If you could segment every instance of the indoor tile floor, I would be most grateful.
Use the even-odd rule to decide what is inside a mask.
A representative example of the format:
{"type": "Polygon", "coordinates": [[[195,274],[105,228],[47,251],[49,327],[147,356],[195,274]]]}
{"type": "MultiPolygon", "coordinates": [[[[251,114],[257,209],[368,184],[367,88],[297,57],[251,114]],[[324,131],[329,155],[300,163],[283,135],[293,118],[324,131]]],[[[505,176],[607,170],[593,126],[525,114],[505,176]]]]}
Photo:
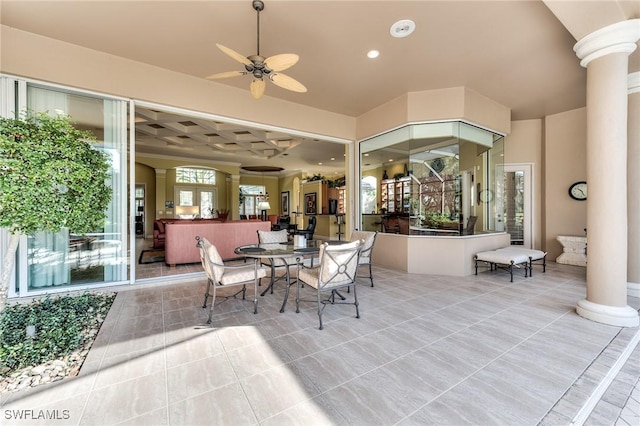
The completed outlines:
{"type": "MultiPolygon", "coordinates": [[[[202,303],[205,279],[119,290],[116,300],[78,377],[3,397],[1,410],[38,410],[59,415],[57,420],[21,422],[3,417],[2,424],[259,425],[548,425],[569,424],[620,354],[634,338],[639,329],[609,326],[583,319],[575,314],[576,302],[585,297],[585,268],[550,263],[545,274],[535,267],[533,277],[515,276],[512,284],[504,271],[482,272],[478,276],[454,277],[411,274],[374,267],[375,287],[368,286],[363,278],[358,290],[361,318],[356,320],[354,306],[328,306],[325,312],[325,330],[319,331],[315,306],[304,302],[300,313],[296,313],[292,296],[284,313],[278,312],[284,294],[281,283],[274,293],[259,297],[259,314],[253,315],[251,301],[231,299],[217,305],[213,328],[207,326],[202,303]]],[[[625,418],[633,420],[637,409],[639,366],[637,349],[585,424],[627,425],[625,418]]],[[[629,297],[629,305],[640,309],[640,299],[629,297]]]]}

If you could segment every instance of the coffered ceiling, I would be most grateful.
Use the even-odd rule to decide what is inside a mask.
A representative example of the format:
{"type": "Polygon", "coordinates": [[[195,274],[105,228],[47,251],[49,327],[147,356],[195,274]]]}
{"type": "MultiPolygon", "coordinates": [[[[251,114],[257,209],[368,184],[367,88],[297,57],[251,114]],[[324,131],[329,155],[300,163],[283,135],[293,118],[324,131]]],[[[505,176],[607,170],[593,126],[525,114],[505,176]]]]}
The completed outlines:
{"type": "Polygon", "coordinates": [[[136,153],[210,160],[232,163],[248,168],[263,166],[282,168],[284,174],[301,171],[310,174],[320,173],[328,177],[345,174],[345,145],[276,131],[171,113],[137,106],[136,111],[136,153]]]}

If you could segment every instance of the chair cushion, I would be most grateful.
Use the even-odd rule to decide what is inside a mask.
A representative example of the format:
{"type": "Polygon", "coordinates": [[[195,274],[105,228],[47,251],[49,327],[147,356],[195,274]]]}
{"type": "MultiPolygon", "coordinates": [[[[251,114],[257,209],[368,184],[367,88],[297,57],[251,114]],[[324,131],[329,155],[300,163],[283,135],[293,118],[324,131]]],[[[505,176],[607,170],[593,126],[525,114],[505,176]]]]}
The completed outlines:
{"type": "Polygon", "coordinates": [[[301,268],[298,275],[298,279],[312,287],[317,289],[319,284],[318,285],[318,281],[319,267],[315,266],[317,267],[311,268],[301,268]]]}
{"type": "Polygon", "coordinates": [[[326,243],[321,246],[319,256],[321,267],[321,274],[317,280],[318,284],[324,289],[329,289],[353,283],[355,276],[358,263],[357,253],[354,257],[353,252],[358,250],[361,244],[359,240],[347,244],[335,245],[327,245],[326,243]]]}
{"type": "Polygon", "coordinates": [[[364,231],[354,231],[351,236],[351,242],[356,241],[363,240],[360,251],[359,264],[369,264],[371,261],[372,248],[375,241],[376,232],[364,231]]]}
{"type": "Polygon", "coordinates": [[[209,277],[215,282],[221,282],[223,278],[225,269],[224,268],[222,259],[219,253],[215,247],[207,240],[203,237],[204,248],[203,246],[204,254],[200,254],[208,257],[202,259],[203,268],[209,277]]]}
{"type": "Polygon", "coordinates": [[[257,277],[254,273],[254,265],[248,265],[241,268],[233,269],[226,269],[224,274],[219,282],[220,286],[237,284],[245,282],[254,281],[256,278],[261,278],[265,277],[267,272],[266,268],[258,267],[257,272],[257,277]]]}
{"type": "Polygon", "coordinates": [[[259,243],[264,244],[273,243],[288,242],[288,231],[285,229],[277,231],[266,231],[258,230],[258,235],[259,243]]]}
{"type": "Polygon", "coordinates": [[[165,233],[165,229],[164,224],[161,220],[155,220],[154,223],[156,226],[158,230],[161,234],[163,234],[165,233]]]}

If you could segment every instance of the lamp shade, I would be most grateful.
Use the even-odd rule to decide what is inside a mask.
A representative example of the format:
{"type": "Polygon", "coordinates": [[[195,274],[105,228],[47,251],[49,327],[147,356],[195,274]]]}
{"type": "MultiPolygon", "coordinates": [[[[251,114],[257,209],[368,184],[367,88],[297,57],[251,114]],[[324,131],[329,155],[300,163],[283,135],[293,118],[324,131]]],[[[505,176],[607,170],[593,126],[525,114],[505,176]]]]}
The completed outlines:
{"type": "Polygon", "coordinates": [[[270,205],[268,201],[260,201],[257,206],[258,210],[269,210],[271,209],[270,205]]]}
{"type": "Polygon", "coordinates": [[[196,217],[199,213],[199,206],[176,206],[176,215],[181,218],[186,219],[191,219],[196,217]]]}

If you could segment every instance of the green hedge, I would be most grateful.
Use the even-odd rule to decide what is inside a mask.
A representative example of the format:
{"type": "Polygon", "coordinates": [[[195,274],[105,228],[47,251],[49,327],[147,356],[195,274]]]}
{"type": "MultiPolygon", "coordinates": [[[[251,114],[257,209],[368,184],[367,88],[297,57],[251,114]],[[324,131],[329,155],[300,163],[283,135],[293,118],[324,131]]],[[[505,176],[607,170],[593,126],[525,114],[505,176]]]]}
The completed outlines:
{"type": "Polygon", "coordinates": [[[87,340],[96,337],[88,335],[89,330],[99,327],[108,312],[116,294],[98,294],[86,293],[79,296],[46,297],[28,304],[16,304],[7,306],[0,316],[0,373],[6,373],[26,367],[33,366],[68,355],[85,344],[87,340]],[[35,325],[36,333],[34,338],[25,337],[27,325],[35,325]]]}

